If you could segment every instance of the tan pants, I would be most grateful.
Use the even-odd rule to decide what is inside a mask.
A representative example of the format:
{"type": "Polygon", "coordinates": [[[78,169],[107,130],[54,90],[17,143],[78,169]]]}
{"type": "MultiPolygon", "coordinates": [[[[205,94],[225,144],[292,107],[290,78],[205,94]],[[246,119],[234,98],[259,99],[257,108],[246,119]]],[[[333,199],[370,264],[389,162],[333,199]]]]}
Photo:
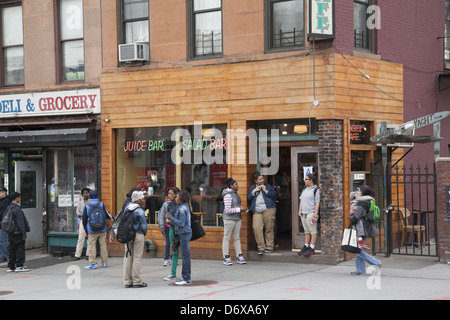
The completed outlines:
{"type": "MultiPolygon", "coordinates": [[[[75,255],[76,258],[81,258],[81,256],[84,245],[86,234],[81,217],[80,220],[79,228],[78,232],[79,232],[78,238],[75,255]]],[[[89,252],[90,251],[86,250],[86,256],[89,256],[89,252]]]]}
{"type": "Polygon", "coordinates": [[[256,242],[259,250],[265,250],[263,249],[273,250],[274,246],[274,229],[275,221],[276,207],[267,209],[263,212],[253,212],[253,222],[252,224],[256,242]]]}
{"type": "Polygon", "coordinates": [[[135,240],[125,245],[125,252],[123,268],[123,282],[125,286],[130,285],[135,285],[142,284],[142,280],[140,277],[141,265],[141,261],[143,253],[144,245],[144,235],[140,233],[136,233],[135,240]],[[127,245],[131,253],[127,254],[127,245]]]}
{"type": "Polygon", "coordinates": [[[97,254],[96,245],[97,239],[99,242],[100,248],[100,252],[102,263],[102,265],[107,265],[108,261],[108,255],[106,239],[106,232],[101,232],[97,233],[92,233],[88,235],[88,242],[87,251],[89,254],[89,262],[91,265],[97,263],[97,259],[96,256],[97,254]]]}

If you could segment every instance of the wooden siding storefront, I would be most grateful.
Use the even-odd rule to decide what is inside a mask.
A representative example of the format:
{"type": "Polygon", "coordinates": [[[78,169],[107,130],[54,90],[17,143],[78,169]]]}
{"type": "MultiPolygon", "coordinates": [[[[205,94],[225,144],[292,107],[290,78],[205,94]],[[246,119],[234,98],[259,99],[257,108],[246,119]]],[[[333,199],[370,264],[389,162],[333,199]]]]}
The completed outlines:
{"type": "MultiPolygon", "coordinates": [[[[343,226],[348,220],[351,162],[351,153],[355,150],[367,151],[372,158],[376,145],[350,145],[350,128],[353,121],[366,121],[371,123],[371,132],[375,131],[375,124],[385,120],[391,123],[403,123],[403,69],[401,65],[382,61],[342,55],[327,50],[315,56],[315,74],[313,74],[313,57],[304,55],[254,61],[200,66],[190,65],[175,68],[155,69],[150,66],[135,68],[116,68],[104,71],[101,77],[102,114],[101,161],[101,179],[102,199],[110,212],[118,211],[117,179],[116,164],[117,154],[116,136],[120,130],[129,129],[192,126],[196,120],[205,125],[226,124],[227,129],[240,130],[254,129],[257,122],[266,120],[277,121],[288,119],[312,119],[319,122],[331,120],[341,123],[342,149],[342,165],[337,170],[341,173],[342,191],[335,215],[342,217],[342,222],[331,229],[333,234],[324,236],[333,239],[339,238],[343,226]],[[320,106],[311,106],[315,96],[320,102],[320,106]],[[369,80],[363,74],[371,75],[369,80]]],[[[251,177],[258,165],[249,163],[249,139],[238,139],[227,142],[227,149],[233,148],[233,159],[226,169],[227,176],[233,177],[240,185],[239,193],[245,205],[248,188],[253,182],[251,177]]],[[[212,259],[222,259],[223,227],[206,226],[206,237],[191,243],[191,254],[193,258],[212,259]]],[[[251,225],[251,213],[243,213],[241,240],[244,255],[256,248],[251,225]]],[[[158,225],[149,224],[147,237],[155,241],[158,257],[164,256],[164,245],[158,225]]],[[[113,241],[109,246],[110,255],[123,255],[123,246],[113,241]]],[[[306,141],[291,145],[317,145],[317,141],[306,141]]],[[[336,257],[341,253],[335,250],[327,253],[336,257]]],[[[135,175],[135,170],[124,174],[135,175]]],[[[282,144],[289,146],[289,141],[282,144]]]]}

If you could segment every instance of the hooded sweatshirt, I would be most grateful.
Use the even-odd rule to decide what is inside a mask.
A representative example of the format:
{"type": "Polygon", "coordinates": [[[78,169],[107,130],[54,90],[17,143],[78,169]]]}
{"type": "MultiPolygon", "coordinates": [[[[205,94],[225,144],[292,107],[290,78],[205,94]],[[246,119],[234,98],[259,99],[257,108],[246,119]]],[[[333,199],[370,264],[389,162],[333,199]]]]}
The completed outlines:
{"type": "Polygon", "coordinates": [[[133,215],[134,227],[137,233],[141,233],[145,236],[147,233],[147,223],[145,217],[145,213],[143,209],[137,204],[132,202],[127,205],[126,210],[127,211],[133,211],[133,215]]]}

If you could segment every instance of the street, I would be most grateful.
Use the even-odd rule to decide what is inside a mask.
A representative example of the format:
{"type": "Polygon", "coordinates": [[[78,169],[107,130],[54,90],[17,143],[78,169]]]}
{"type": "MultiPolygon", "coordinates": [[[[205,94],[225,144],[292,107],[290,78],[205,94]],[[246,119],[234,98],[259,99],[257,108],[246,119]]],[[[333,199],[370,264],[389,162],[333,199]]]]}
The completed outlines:
{"type": "MultiPolygon", "coordinates": [[[[69,257],[57,258],[40,254],[27,252],[27,264],[32,270],[28,272],[18,273],[6,273],[6,263],[0,266],[4,269],[0,274],[0,300],[79,300],[113,299],[128,300],[144,299],[149,300],[178,300],[186,302],[194,300],[228,301],[291,300],[325,300],[329,299],[348,300],[384,299],[389,300],[450,300],[450,265],[437,262],[436,258],[403,256],[379,257],[383,264],[379,273],[368,267],[366,271],[375,273],[364,276],[351,276],[350,272],[354,270],[354,260],[343,262],[335,266],[304,264],[248,261],[247,265],[240,265],[233,261],[233,266],[223,266],[222,261],[200,260],[192,260],[192,284],[187,286],[177,286],[162,279],[169,274],[169,267],[163,267],[161,258],[143,258],[142,263],[142,279],[149,284],[147,288],[125,288],[122,284],[122,258],[109,258],[109,267],[104,269],[88,270],[82,268],[88,264],[87,260],[74,261],[69,257]]],[[[181,264],[177,270],[177,277],[181,272],[181,264]]]]}

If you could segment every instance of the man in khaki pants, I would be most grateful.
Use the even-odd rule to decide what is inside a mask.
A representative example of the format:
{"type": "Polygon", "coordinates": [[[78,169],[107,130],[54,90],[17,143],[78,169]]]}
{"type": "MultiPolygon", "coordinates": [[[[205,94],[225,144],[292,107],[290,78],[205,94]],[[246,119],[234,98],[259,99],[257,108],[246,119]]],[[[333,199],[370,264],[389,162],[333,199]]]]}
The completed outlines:
{"type": "Polygon", "coordinates": [[[123,270],[123,281],[126,288],[138,288],[147,287],[147,283],[143,282],[140,277],[141,265],[141,261],[143,253],[145,237],[147,230],[147,223],[145,217],[145,213],[141,206],[145,206],[145,200],[143,192],[139,191],[133,191],[131,198],[131,202],[126,207],[123,214],[127,214],[127,210],[131,214],[133,214],[134,228],[136,231],[136,235],[134,240],[129,242],[126,244],[123,270]]]}
{"type": "Polygon", "coordinates": [[[257,171],[253,174],[253,177],[255,184],[251,185],[247,197],[247,199],[250,204],[249,210],[253,212],[253,222],[252,224],[254,233],[258,248],[258,254],[261,255],[272,252],[274,248],[274,229],[276,217],[276,205],[275,201],[277,194],[273,187],[265,183],[264,177],[257,171]]]}
{"type": "Polygon", "coordinates": [[[83,214],[83,225],[88,236],[88,244],[87,251],[89,254],[89,265],[83,268],[87,270],[97,269],[97,262],[96,253],[97,255],[96,244],[97,240],[99,241],[102,264],[102,268],[107,268],[108,256],[106,237],[107,226],[106,219],[113,220],[107,211],[103,203],[97,198],[98,196],[97,191],[91,190],[89,193],[89,200],[86,204],[83,214]]]}

